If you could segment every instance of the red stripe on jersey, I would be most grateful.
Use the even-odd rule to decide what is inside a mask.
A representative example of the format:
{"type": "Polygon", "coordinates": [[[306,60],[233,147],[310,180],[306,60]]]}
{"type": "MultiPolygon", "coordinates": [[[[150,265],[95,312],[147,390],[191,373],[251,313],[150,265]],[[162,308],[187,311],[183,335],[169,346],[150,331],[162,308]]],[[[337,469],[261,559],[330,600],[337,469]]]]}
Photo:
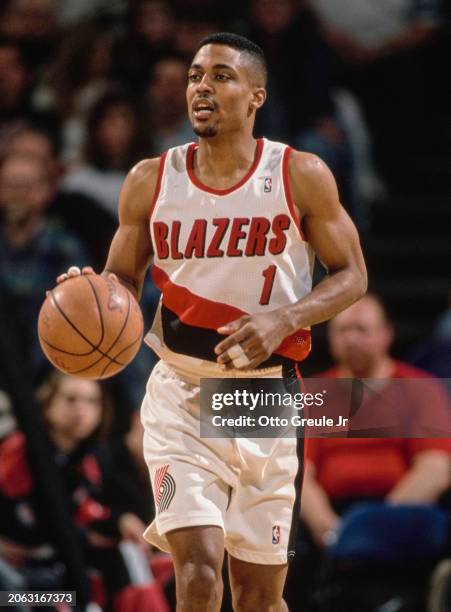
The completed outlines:
{"type": "Polygon", "coordinates": [[[217,189],[207,186],[198,179],[194,171],[194,154],[198,147],[198,143],[193,143],[188,147],[187,154],[186,163],[188,175],[193,184],[201,190],[217,195],[226,195],[231,193],[243,185],[249,180],[256,169],[261,158],[263,147],[263,139],[259,138],[257,142],[254,160],[248,171],[240,181],[231,187],[226,189],[217,189]]]}
{"type": "Polygon", "coordinates": [[[161,184],[164,172],[164,168],[167,152],[164,152],[160,157],[159,164],[157,180],[154,192],[150,209],[149,219],[151,218],[158,198],[160,193],[161,188],[161,184]]]}
{"type": "Polygon", "coordinates": [[[176,314],[183,323],[193,326],[216,330],[219,327],[239,318],[247,313],[235,307],[225,304],[204,298],[193,293],[184,287],[174,284],[166,273],[154,264],[152,272],[152,277],[156,285],[161,291],[163,295],[163,302],[166,307],[176,314]]]}
{"type": "Polygon", "coordinates": [[[293,218],[295,225],[299,232],[302,239],[305,241],[306,239],[305,235],[302,229],[301,223],[292,194],[289,178],[289,158],[292,148],[288,146],[285,149],[283,156],[282,166],[283,186],[284,186],[285,198],[292,218],[293,218]]]}
{"type": "MultiPolygon", "coordinates": [[[[204,298],[193,293],[187,289],[172,282],[167,274],[155,264],[152,270],[153,281],[163,294],[163,305],[177,315],[180,320],[187,325],[214,330],[235,320],[248,313],[229,305],[204,298]]],[[[285,339],[274,353],[296,361],[301,361],[307,357],[311,348],[311,336],[310,331],[301,329],[285,339]]]]}

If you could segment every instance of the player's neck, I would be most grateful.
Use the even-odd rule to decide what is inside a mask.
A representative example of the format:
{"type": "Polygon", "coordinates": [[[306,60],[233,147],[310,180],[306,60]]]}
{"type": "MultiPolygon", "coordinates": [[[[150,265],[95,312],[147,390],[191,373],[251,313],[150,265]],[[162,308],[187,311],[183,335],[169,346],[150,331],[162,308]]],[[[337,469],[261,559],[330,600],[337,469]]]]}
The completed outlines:
{"type": "Polygon", "coordinates": [[[199,138],[199,147],[197,150],[195,158],[195,170],[199,177],[220,178],[224,179],[225,177],[236,178],[236,174],[240,172],[245,173],[252,165],[254,161],[256,152],[256,141],[252,134],[241,137],[231,138],[230,136],[222,138],[218,137],[207,139],[199,138]]]}

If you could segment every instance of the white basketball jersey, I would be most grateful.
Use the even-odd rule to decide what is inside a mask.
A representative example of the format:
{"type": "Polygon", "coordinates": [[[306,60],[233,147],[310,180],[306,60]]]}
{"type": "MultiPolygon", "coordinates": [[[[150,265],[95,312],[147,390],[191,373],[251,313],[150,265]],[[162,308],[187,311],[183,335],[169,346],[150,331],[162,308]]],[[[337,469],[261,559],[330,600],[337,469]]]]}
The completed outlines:
{"type": "MultiPolygon", "coordinates": [[[[194,159],[198,145],[193,143],[173,148],[161,157],[160,170],[150,220],[150,228],[154,254],[153,279],[163,294],[160,309],[164,344],[174,352],[212,361],[216,359],[213,349],[223,337],[216,333],[217,328],[244,315],[270,311],[296,302],[312,290],[313,250],[303,237],[297,213],[290,192],[288,177],[289,146],[259,138],[254,161],[245,177],[232,188],[221,190],[211,188],[201,183],[194,173],[194,159]]],[[[285,358],[300,361],[310,352],[310,330],[300,330],[285,340],[265,366],[277,363],[285,358]]]]}

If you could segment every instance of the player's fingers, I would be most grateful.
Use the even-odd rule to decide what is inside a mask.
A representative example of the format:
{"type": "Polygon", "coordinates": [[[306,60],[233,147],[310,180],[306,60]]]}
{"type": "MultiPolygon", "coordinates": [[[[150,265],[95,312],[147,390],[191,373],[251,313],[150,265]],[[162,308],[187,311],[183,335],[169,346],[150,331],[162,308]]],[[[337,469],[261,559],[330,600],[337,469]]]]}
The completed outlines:
{"type": "Polygon", "coordinates": [[[229,323],[229,324],[219,327],[217,330],[218,333],[226,335],[230,335],[237,331],[245,325],[249,319],[249,315],[244,315],[238,319],[229,323]]]}
{"type": "Polygon", "coordinates": [[[246,324],[246,325],[219,343],[215,348],[215,354],[220,355],[236,344],[240,344],[244,340],[250,335],[252,331],[251,327],[246,324]]]}
{"type": "Polygon", "coordinates": [[[90,266],[86,266],[82,268],[82,274],[84,275],[88,275],[95,274],[95,273],[92,267],[90,266]]]}
{"type": "Polygon", "coordinates": [[[218,364],[224,367],[233,367],[232,360],[231,356],[230,356],[227,351],[220,356],[218,356],[217,361],[218,364]]]}
{"type": "Polygon", "coordinates": [[[117,275],[113,273],[109,273],[108,276],[109,279],[115,282],[119,282],[118,279],[117,275]]]}
{"type": "Polygon", "coordinates": [[[64,274],[59,275],[56,280],[57,284],[59,284],[63,282],[68,279],[68,274],[66,273],[62,273],[64,274]]]}
{"type": "Polygon", "coordinates": [[[221,364],[221,369],[223,369],[225,371],[234,369],[235,365],[234,367],[233,361],[230,360],[229,362],[225,364],[221,364]]]}
{"type": "Polygon", "coordinates": [[[224,353],[217,359],[218,363],[223,366],[225,365],[226,369],[235,368],[239,369],[247,366],[249,362],[261,353],[261,346],[254,346],[245,350],[243,349],[242,344],[235,344],[224,353]]]}
{"type": "Polygon", "coordinates": [[[81,271],[79,267],[77,266],[72,266],[68,269],[67,274],[69,278],[75,277],[81,275],[81,271]]]}
{"type": "Polygon", "coordinates": [[[259,365],[265,361],[266,357],[264,353],[260,352],[258,352],[248,363],[242,366],[237,368],[238,369],[246,371],[247,370],[255,370],[259,365]]]}
{"type": "Polygon", "coordinates": [[[244,349],[244,353],[249,360],[252,360],[256,358],[263,353],[262,352],[261,346],[253,346],[244,349]]]}
{"type": "Polygon", "coordinates": [[[250,334],[247,338],[240,343],[242,348],[248,356],[252,353],[256,353],[256,350],[261,350],[261,339],[254,334],[250,334]]]}

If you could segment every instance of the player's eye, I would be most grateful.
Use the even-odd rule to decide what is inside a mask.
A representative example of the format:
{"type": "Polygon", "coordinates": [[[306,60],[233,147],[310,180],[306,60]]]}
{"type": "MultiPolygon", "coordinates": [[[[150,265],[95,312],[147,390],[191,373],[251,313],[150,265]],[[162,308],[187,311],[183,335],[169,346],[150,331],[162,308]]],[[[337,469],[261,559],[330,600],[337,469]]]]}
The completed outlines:
{"type": "Polygon", "coordinates": [[[188,81],[191,82],[197,82],[201,78],[199,74],[193,73],[188,75],[188,81]]]}
{"type": "Polygon", "coordinates": [[[230,80],[230,75],[223,73],[219,73],[216,75],[216,79],[219,80],[223,81],[230,80]]]}

